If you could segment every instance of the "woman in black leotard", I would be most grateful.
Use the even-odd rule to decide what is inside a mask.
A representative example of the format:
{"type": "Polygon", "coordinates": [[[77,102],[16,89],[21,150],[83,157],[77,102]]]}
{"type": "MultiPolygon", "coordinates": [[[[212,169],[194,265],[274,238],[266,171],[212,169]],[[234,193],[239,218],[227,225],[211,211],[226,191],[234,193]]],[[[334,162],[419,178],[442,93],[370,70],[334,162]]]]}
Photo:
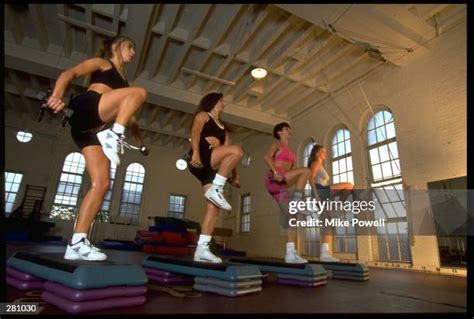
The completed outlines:
{"type": "Polygon", "coordinates": [[[70,69],[62,72],[56,82],[52,95],[48,98],[47,105],[56,113],[62,111],[65,106],[62,97],[71,81],[77,77],[91,75],[90,84],[86,92],[73,98],[69,103],[74,112],[69,121],[71,125],[71,135],[85,158],[86,168],[91,180],[91,186],[83,200],[79,209],[77,221],[72,239],[67,247],[64,258],[71,260],[86,260],[93,261],[104,260],[108,257],[97,248],[92,245],[87,238],[91,225],[101,206],[105,194],[109,187],[110,158],[117,166],[120,162],[118,154],[123,147],[124,131],[127,124],[132,125],[133,132],[138,141],[143,144],[136,121],[133,115],[147,98],[147,91],[140,87],[130,87],[124,76],[124,65],[130,62],[135,54],[135,45],[132,39],[122,36],[117,36],[104,42],[99,57],[86,60],[70,69]],[[108,124],[113,124],[112,128],[106,128],[108,124]]]}
{"type": "Polygon", "coordinates": [[[224,197],[223,190],[225,184],[230,176],[229,182],[237,187],[239,183],[239,178],[236,172],[236,167],[243,155],[243,151],[240,145],[231,145],[230,146],[226,126],[220,121],[219,117],[224,108],[223,95],[219,93],[209,93],[201,99],[198,110],[195,116],[191,132],[191,143],[192,147],[188,154],[189,162],[188,167],[190,171],[201,183],[207,201],[207,212],[203,220],[201,227],[201,233],[196,251],[194,257],[195,261],[218,263],[222,262],[221,258],[214,255],[209,249],[209,244],[211,240],[211,235],[213,231],[219,215],[219,209],[231,210],[231,207],[224,197]]]}

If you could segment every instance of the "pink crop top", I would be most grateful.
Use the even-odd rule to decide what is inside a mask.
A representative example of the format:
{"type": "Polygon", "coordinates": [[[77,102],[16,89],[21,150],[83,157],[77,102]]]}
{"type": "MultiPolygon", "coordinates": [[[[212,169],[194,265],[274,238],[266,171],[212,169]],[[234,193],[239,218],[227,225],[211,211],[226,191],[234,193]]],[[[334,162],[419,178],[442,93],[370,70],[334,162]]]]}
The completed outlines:
{"type": "Polygon", "coordinates": [[[274,156],[274,160],[284,161],[293,164],[296,162],[296,156],[292,150],[290,149],[288,145],[281,144],[282,146],[279,152],[274,156]]]}

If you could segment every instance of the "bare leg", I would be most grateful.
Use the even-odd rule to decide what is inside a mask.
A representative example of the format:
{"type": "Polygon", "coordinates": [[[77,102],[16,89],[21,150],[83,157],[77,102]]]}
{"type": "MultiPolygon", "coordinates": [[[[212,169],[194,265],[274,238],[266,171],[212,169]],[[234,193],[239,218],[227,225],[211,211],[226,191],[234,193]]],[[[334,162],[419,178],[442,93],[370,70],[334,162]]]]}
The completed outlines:
{"type": "Polygon", "coordinates": [[[138,87],[130,87],[126,88],[116,89],[102,94],[99,104],[99,115],[103,122],[108,122],[113,121],[125,127],[132,116],[141,106],[145,101],[147,97],[147,93],[145,89],[138,87]]]}
{"type": "Polygon", "coordinates": [[[242,158],[244,153],[242,147],[238,145],[224,145],[215,148],[212,152],[211,159],[211,165],[213,169],[217,169],[220,176],[230,177],[233,169],[234,169],[242,158]]]}
{"type": "Polygon", "coordinates": [[[287,187],[291,187],[294,183],[296,189],[301,191],[302,190],[303,190],[307,183],[310,177],[311,173],[311,171],[307,168],[299,168],[288,171],[285,176],[287,181],[287,187]]]}
{"type": "Polygon", "coordinates": [[[96,145],[90,145],[92,146],[87,146],[82,149],[82,153],[85,157],[86,167],[88,173],[92,184],[81,204],[79,209],[77,222],[74,232],[77,233],[88,233],[92,222],[96,216],[102,204],[104,196],[108,189],[110,181],[109,178],[109,161],[103,152],[101,147],[96,145]]]}
{"type": "MultiPolygon", "coordinates": [[[[212,203],[208,201],[207,202],[207,209],[206,214],[204,217],[201,227],[201,234],[211,236],[218,220],[220,209],[212,203]]],[[[208,184],[203,186],[204,193],[208,190],[211,185],[212,184],[208,184]]]]}

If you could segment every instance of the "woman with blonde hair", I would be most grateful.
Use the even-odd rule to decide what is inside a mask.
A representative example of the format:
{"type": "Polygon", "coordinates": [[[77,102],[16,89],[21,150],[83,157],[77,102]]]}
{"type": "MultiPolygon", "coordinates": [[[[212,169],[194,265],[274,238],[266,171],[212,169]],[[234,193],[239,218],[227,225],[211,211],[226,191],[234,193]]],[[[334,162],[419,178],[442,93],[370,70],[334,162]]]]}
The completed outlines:
{"type": "Polygon", "coordinates": [[[92,222],[96,216],[102,204],[104,196],[109,187],[110,160],[119,166],[120,162],[119,153],[123,154],[125,126],[130,125],[137,140],[143,144],[134,115],[147,98],[147,91],[140,87],[130,87],[125,77],[124,66],[133,60],[135,53],[135,44],[133,40],[124,36],[117,36],[104,41],[98,57],[88,59],[61,73],[57,80],[53,91],[47,100],[46,105],[56,113],[62,111],[65,106],[63,96],[71,81],[78,77],[90,75],[90,83],[85,93],[75,96],[69,103],[69,108],[73,110],[73,115],[69,118],[72,138],[85,158],[86,168],[91,180],[91,186],[81,203],[73,236],[67,247],[64,258],[70,260],[76,260],[99,261],[108,259],[106,255],[90,243],[87,237],[92,222]]]}

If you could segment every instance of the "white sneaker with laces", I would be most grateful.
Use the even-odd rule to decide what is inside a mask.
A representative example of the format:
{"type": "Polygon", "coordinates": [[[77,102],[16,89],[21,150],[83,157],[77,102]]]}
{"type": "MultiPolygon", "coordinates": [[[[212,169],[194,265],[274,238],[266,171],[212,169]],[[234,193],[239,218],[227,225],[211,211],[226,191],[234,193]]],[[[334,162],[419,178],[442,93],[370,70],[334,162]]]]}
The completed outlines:
{"type": "Polygon", "coordinates": [[[74,244],[68,244],[64,257],[64,259],[69,260],[75,260],[96,261],[103,261],[107,259],[107,256],[96,248],[94,248],[86,238],[82,238],[80,241],[74,244]]]}
{"type": "Polygon", "coordinates": [[[97,251],[101,251],[101,249],[95,246],[86,238],[85,237],[85,241],[87,245],[91,246],[91,248],[97,251]]]}
{"type": "Polygon", "coordinates": [[[222,263],[222,259],[221,258],[216,256],[210,251],[209,246],[209,242],[206,242],[202,244],[198,244],[194,255],[194,261],[202,262],[215,263],[222,263]]]}
{"type": "Polygon", "coordinates": [[[322,251],[320,255],[320,261],[327,262],[338,262],[341,260],[339,259],[334,257],[327,251],[322,251]]]}
{"type": "Polygon", "coordinates": [[[222,186],[218,186],[214,184],[213,183],[205,193],[204,195],[206,199],[207,199],[220,208],[226,210],[230,211],[232,209],[231,205],[227,202],[223,194],[223,191],[224,187],[222,186]]]}
{"type": "Polygon", "coordinates": [[[105,130],[101,131],[96,134],[101,145],[104,153],[110,161],[114,162],[118,166],[120,163],[119,153],[122,154],[124,153],[124,148],[123,144],[124,136],[123,134],[118,134],[110,129],[105,130]]]}
{"type": "Polygon", "coordinates": [[[290,251],[287,251],[285,257],[285,263],[299,263],[297,264],[304,263],[308,263],[308,260],[301,257],[301,255],[300,257],[296,251],[290,251]]]}

